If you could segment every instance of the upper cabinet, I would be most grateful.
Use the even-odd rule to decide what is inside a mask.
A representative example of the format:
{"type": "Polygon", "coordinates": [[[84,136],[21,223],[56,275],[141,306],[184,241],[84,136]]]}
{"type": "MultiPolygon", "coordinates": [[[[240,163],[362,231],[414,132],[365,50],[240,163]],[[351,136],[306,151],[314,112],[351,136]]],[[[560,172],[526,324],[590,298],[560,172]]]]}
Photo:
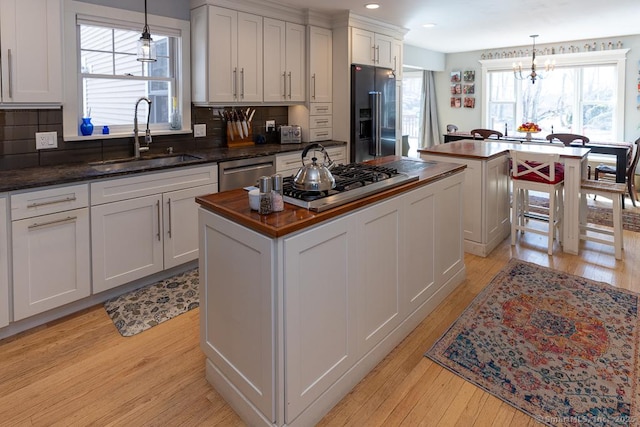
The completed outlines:
{"type": "Polygon", "coordinates": [[[305,67],[306,31],[305,26],[268,18],[264,18],[264,102],[291,101],[301,102],[305,101],[305,67]]]}
{"type": "Polygon", "coordinates": [[[309,82],[310,102],[332,102],[332,30],[318,27],[310,26],[309,29],[309,82]]]}
{"type": "Polygon", "coordinates": [[[62,103],[62,0],[0,0],[0,18],[1,98],[1,103],[62,103]]]}
{"type": "Polygon", "coordinates": [[[254,103],[263,101],[263,17],[210,5],[205,5],[191,11],[192,36],[191,40],[192,48],[193,72],[192,86],[193,90],[192,101],[198,103],[254,103]]]}
{"type": "Polygon", "coordinates": [[[352,38],[351,62],[357,64],[369,65],[392,69],[395,71],[401,68],[400,56],[401,52],[401,41],[393,38],[393,37],[354,27],[351,34],[352,38]]]}

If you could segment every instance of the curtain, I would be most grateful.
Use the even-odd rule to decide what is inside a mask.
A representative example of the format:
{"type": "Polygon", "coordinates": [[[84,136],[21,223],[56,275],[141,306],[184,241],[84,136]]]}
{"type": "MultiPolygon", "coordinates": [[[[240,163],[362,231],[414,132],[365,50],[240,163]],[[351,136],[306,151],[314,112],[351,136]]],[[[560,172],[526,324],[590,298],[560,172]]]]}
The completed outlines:
{"type": "Polygon", "coordinates": [[[420,131],[420,144],[421,148],[431,147],[440,143],[440,132],[438,124],[438,118],[436,100],[435,80],[433,71],[423,70],[423,106],[421,110],[420,131]]]}

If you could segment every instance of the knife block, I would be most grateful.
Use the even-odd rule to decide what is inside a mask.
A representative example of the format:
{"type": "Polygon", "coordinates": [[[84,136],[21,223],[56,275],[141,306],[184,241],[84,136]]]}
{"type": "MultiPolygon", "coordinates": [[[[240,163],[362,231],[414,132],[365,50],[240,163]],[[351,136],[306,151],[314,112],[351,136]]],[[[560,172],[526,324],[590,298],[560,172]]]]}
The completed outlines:
{"type": "Polygon", "coordinates": [[[243,128],[242,135],[236,124],[240,122],[225,121],[226,133],[226,143],[229,148],[248,146],[254,145],[252,127],[250,123],[247,123],[248,134],[246,136],[243,128]]]}

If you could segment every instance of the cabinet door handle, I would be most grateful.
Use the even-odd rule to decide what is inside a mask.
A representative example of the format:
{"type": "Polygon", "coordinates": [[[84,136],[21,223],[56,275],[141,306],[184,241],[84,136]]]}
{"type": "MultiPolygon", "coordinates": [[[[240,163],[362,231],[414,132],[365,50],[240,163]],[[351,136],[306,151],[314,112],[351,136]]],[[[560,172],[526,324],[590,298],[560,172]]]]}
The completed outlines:
{"type": "Polygon", "coordinates": [[[237,68],[238,67],[234,68],[233,73],[232,89],[233,97],[235,100],[237,97],[237,68]]]}
{"type": "Polygon", "coordinates": [[[168,216],[169,214],[168,223],[168,235],[170,239],[172,236],[172,207],[171,198],[169,198],[167,203],[168,205],[168,216]]]}
{"type": "Polygon", "coordinates": [[[290,72],[288,73],[289,83],[289,94],[288,96],[290,100],[292,96],[292,73],[290,72]]]}
{"type": "Polygon", "coordinates": [[[394,56],[394,66],[393,71],[395,72],[397,69],[397,56],[394,56]]]}
{"type": "Polygon", "coordinates": [[[244,99],[244,94],[245,90],[244,83],[244,68],[241,68],[241,73],[240,71],[241,77],[241,93],[240,95],[241,99],[244,99]]]}
{"type": "Polygon", "coordinates": [[[11,49],[8,49],[8,69],[9,89],[9,98],[13,98],[13,92],[12,87],[13,89],[12,66],[12,56],[11,49]]]}
{"type": "Polygon", "coordinates": [[[158,241],[161,241],[161,213],[160,202],[159,199],[156,203],[157,211],[158,229],[157,234],[158,241]]]}
{"type": "Polygon", "coordinates": [[[75,201],[77,200],[75,196],[71,196],[63,199],[54,200],[43,202],[35,202],[27,205],[27,208],[33,208],[50,205],[60,203],[75,201]]]}
{"type": "Polygon", "coordinates": [[[312,98],[315,99],[316,97],[316,75],[314,72],[312,75],[313,87],[312,85],[313,91],[313,93],[312,98]]]}
{"type": "Polygon", "coordinates": [[[378,44],[376,47],[376,54],[377,58],[375,62],[378,63],[380,62],[380,49],[378,44]]]}
{"type": "Polygon", "coordinates": [[[34,223],[28,226],[28,229],[33,229],[52,225],[71,221],[74,221],[78,218],[75,216],[71,217],[68,217],[60,219],[45,222],[41,223],[34,223]]]}
{"type": "Polygon", "coordinates": [[[286,98],[286,72],[285,70],[282,74],[283,78],[283,98],[287,99],[286,98]]]}
{"type": "Polygon", "coordinates": [[[376,46],[374,45],[372,45],[372,62],[375,63],[376,61],[376,46]]]}

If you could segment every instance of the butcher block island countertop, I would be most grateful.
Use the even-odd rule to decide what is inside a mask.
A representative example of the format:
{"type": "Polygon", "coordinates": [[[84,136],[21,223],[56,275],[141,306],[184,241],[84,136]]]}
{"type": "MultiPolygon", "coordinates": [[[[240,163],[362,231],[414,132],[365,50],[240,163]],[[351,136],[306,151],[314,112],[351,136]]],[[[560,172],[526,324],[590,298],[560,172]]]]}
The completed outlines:
{"type": "MultiPolygon", "coordinates": [[[[422,169],[416,169],[409,175],[418,175],[419,179],[354,201],[323,212],[315,212],[286,203],[284,211],[263,215],[250,209],[246,190],[240,189],[198,197],[196,200],[202,207],[268,236],[275,237],[280,237],[359,208],[427,184],[434,181],[463,170],[466,166],[447,163],[424,162],[429,166],[422,169]]],[[[381,165],[402,161],[411,164],[422,161],[418,159],[410,159],[397,156],[389,156],[371,161],[367,163],[381,165]]]]}
{"type": "Polygon", "coordinates": [[[198,198],[200,249],[199,263],[200,291],[201,347],[206,356],[206,378],[249,426],[313,426],[424,319],[448,295],[465,279],[462,222],[464,165],[386,156],[371,163],[384,164],[420,178],[391,189],[318,213],[287,204],[284,211],[262,216],[250,210],[246,190],[235,190],[198,198]]]}

